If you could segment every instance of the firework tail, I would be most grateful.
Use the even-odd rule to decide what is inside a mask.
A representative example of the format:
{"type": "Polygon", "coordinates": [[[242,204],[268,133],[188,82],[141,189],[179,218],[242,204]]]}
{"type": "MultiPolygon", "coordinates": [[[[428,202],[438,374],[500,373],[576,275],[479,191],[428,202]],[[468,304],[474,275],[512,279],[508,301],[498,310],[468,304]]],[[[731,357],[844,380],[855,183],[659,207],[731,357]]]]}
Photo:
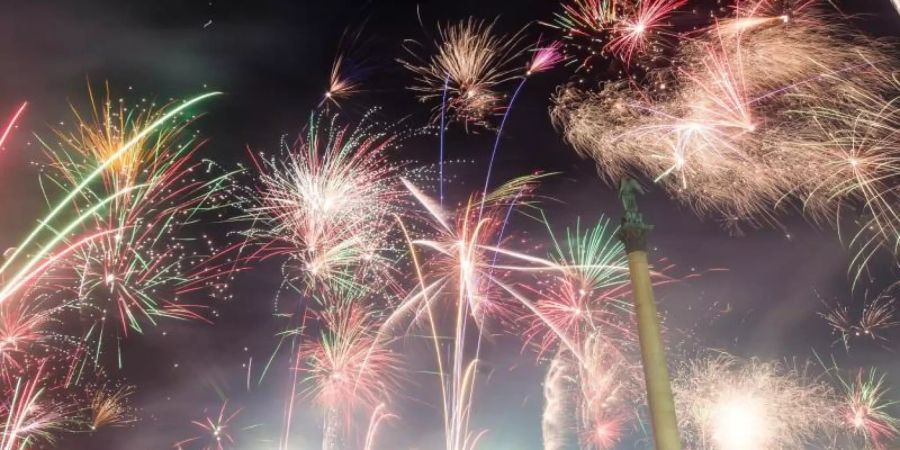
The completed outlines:
{"type": "Polygon", "coordinates": [[[544,397],[545,403],[542,418],[542,434],[544,450],[574,450],[578,448],[577,421],[575,414],[577,407],[574,382],[577,375],[576,363],[565,350],[560,350],[551,362],[544,384],[544,397]]]}
{"type": "Polygon", "coordinates": [[[9,120],[0,135],[0,150],[2,150],[4,144],[15,125],[18,119],[24,111],[27,106],[28,102],[23,102],[9,120]]]}

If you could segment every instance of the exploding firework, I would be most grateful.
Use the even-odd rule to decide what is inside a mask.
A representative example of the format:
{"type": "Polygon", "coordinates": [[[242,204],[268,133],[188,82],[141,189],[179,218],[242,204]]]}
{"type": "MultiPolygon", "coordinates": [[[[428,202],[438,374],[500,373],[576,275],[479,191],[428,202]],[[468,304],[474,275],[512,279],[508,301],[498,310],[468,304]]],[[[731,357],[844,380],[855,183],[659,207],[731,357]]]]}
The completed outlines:
{"type": "Polygon", "coordinates": [[[85,188],[74,200],[74,207],[80,209],[124,191],[85,221],[94,229],[115,231],[91,241],[74,252],[67,262],[74,272],[72,289],[85,307],[103,316],[110,312],[116,315],[122,332],[142,330],[141,321],[153,322],[160,317],[191,319],[200,318],[198,307],[178,302],[180,294],[208,288],[214,293],[220,293],[230,265],[225,261],[211,256],[206,251],[215,252],[208,237],[194,247],[187,236],[178,235],[186,225],[196,220],[201,211],[214,209],[228,175],[205,181],[197,178],[196,172],[210,173],[210,166],[194,159],[198,145],[193,137],[185,137],[192,119],[178,119],[150,134],[139,137],[142,131],[165,116],[163,110],[148,106],[129,108],[121,101],[114,105],[108,94],[99,106],[91,92],[91,119],[86,119],[75,110],[77,132],[58,132],[62,148],[46,148],[52,162],[47,172],[52,183],[67,190],[75,186],[100,164],[110,162],[98,175],[102,186],[85,188]],[[127,143],[131,143],[127,151],[119,152],[127,143]]]}
{"type": "Polygon", "coordinates": [[[118,427],[126,425],[135,421],[132,410],[128,405],[128,399],[134,392],[134,388],[130,386],[122,386],[114,389],[98,389],[94,394],[90,402],[90,430],[95,431],[101,428],[108,427],[118,427]]]}
{"type": "Polygon", "coordinates": [[[331,68],[329,88],[324,95],[323,102],[330,101],[337,106],[340,100],[347,98],[358,92],[360,87],[359,82],[348,73],[349,69],[345,66],[344,55],[340,55],[336,56],[331,68]]]}
{"type": "Polygon", "coordinates": [[[851,340],[861,338],[883,342],[887,339],[882,335],[885,331],[897,327],[900,323],[896,317],[895,299],[886,292],[879,295],[872,300],[867,300],[863,305],[861,313],[856,317],[845,304],[837,304],[829,308],[827,312],[820,314],[832,329],[833,333],[838,334],[845,347],[849,350],[851,340]]]}
{"type": "Polygon", "coordinates": [[[388,398],[396,387],[399,371],[399,359],[376,334],[379,327],[371,311],[351,300],[344,299],[320,314],[324,323],[324,330],[320,340],[306,343],[299,353],[306,366],[304,371],[309,388],[306,392],[325,408],[347,409],[359,407],[371,409],[388,398]]]}
{"type": "Polygon", "coordinates": [[[55,440],[55,435],[64,430],[67,416],[67,405],[52,402],[46,391],[54,386],[49,378],[46,369],[47,361],[43,360],[37,364],[32,374],[27,378],[17,378],[12,385],[0,386],[3,399],[0,404],[0,450],[25,450],[41,443],[52,444],[55,440]]]}
{"type": "Polygon", "coordinates": [[[494,24],[473,19],[439,27],[437,40],[434,44],[434,54],[429,57],[419,57],[412,46],[406,46],[412,59],[399,61],[415,74],[417,83],[410,88],[424,102],[444,98],[447,105],[439,105],[462,123],[488,126],[490,118],[505,110],[500,103],[503,96],[496,90],[500,85],[519,76],[520,67],[516,62],[523,52],[520,32],[510,36],[494,34],[494,24]]]}
{"type": "Polygon", "coordinates": [[[623,246],[609,225],[609,219],[599,220],[596,226],[582,230],[579,222],[574,229],[567,230],[564,239],[558,238],[550,231],[552,253],[546,258],[564,269],[542,282],[539,289],[533,289],[536,299],[535,306],[539,313],[531,315],[532,320],[527,333],[528,339],[537,341],[540,355],[559,342],[559,335],[565,335],[574,342],[583,342],[585,338],[603,329],[603,334],[611,339],[616,335],[626,340],[634,340],[628,324],[630,318],[629,305],[622,302],[628,293],[627,263],[623,246]]]}
{"type": "Polygon", "coordinates": [[[284,159],[256,157],[254,161],[259,175],[257,190],[249,192],[244,206],[251,227],[245,233],[251,242],[259,246],[253,253],[254,258],[286,257],[285,272],[289,280],[302,280],[301,290],[332,286],[342,289],[355,289],[370,286],[366,282],[377,279],[382,283],[387,280],[390,264],[391,215],[401,213],[403,192],[399,177],[403,168],[389,161],[387,156],[405,136],[370,119],[368,115],[357,127],[338,125],[335,119],[315,116],[311,119],[307,137],[286,150],[284,159]]]}
{"type": "Polygon", "coordinates": [[[896,403],[885,398],[888,390],[884,382],[884,375],[879,375],[874,369],[867,372],[860,369],[856,375],[850,382],[840,379],[845,391],[845,401],[840,407],[840,417],[847,429],[851,430],[853,436],[862,439],[864,448],[883,449],[896,441],[900,434],[898,427],[898,419],[890,414],[889,408],[896,403]]]}
{"type": "MultiPolygon", "coordinates": [[[[184,186],[169,185],[150,195],[151,177],[162,177],[153,152],[143,153],[154,137],[165,141],[166,127],[181,112],[212,94],[207,94],[153,114],[139,118],[133,125],[126,119],[117,123],[119,110],[106,109],[105,121],[92,128],[81,120],[82,131],[61,138],[60,149],[45,147],[52,160],[44,173],[51,182],[43,184],[45,196],[50,194],[53,185],[62,191],[62,200],[48,202],[50,210],[17,246],[5,252],[0,271],[0,390],[4,399],[0,408],[0,420],[3,424],[0,446],[3,450],[34,448],[56,441],[58,434],[82,430],[86,427],[112,426],[126,421],[125,390],[104,394],[91,389],[90,379],[101,374],[99,367],[88,371],[88,362],[98,363],[100,347],[89,344],[104,321],[86,311],[99,311],[105,296],[98,291],[84,288],[91,280],[76,268],[85,261],[84,256],[112,242],[114,237],[161,233],[191,210],[175,211],[181,204],[174,201],[166,207],[173,208],[167,223],[160,223],[155,231],[139,221],[138,215],[147,214],[148,218],[167,218],[152,215],[153,206],[145,208],[136,199],[156,195],[160,198],[176,199],[184,186]],[[86,324],[88,331],[78,334],[75,324],[86,324]],[[74,315],[91,319],[87,321],[70,321],[74,315]],[[116,220],[105,214],[116,211],[116,220]]],[[[121,240],[122,258],[134,261],[132,268],[155,264],[153,251],[142,256],[125,249],[128,243],[121,240]]],[[[161,286],[147,286],[147,295],[161,286]]]]}
{"type": "Polygon", "coordinates": [[[663,49],[662,30],[667,27],[669,19],[676,10],[686,4],[688,0],[645,0],[637,1],[605,0],[569,0],[562,3],[562,11],[555,14],[554,22],[544,24],[560,31],[563,35],[565,53],[578,63],[576,71],[594,71],[603,62],[610,63],[612,58],[623,62],[629,67],[637,56],[647,56],[648,61],[659,56],[663,49]]]}
{"type": "Polygon", "coordinates": [[[307,342],[300,346],[299,356],[305,376],[303,383],[307,386],[306,393],[315,398],[325,411],[325,428],[323,432],[323,449],[339,449],[348,438],[348,426],[355,411],[360,408],[376,411],[383,402],[389,399],[398,386],[400,358],[387,347],[387,342],[377,335],[379,326],[371,311],[360,305],[359,299],[343,298],[336,302],[328,302],[331,306],[321,314],[325,329],[320,340],[307,342]]]}
{"type": "Polygon", "coordinates": [[[860,36],[814,12],[807,2],[792,3],[790,11],[769,12],[758,9],[729,21],[721,21],[696,38],[684,39],[671,66],[651,72],[645,85],[626,81],[608,82],[598,92],[585,92],[568,86],[557,93],[554,120],[577,151],[594,159],[610,181],[636,171],[647,175],[701,214],[721,215],[729,222],[777,222],[782,211],[795,205],[816,220],[831,217],[840,225],[841,210],[859,210],[871,217],[849,243],[858,250],[851,264],[855,281],[877,248],[897,249],[896,187],[891,181],[898,176],[896,82],[891,75],[895,62],[883,45],[860,36]],[[766,26],[751,26],[748,17],[785,17],[766,26]],[[836,95],[823,96],[825,90],[836,95]]]}
{"type": "Polygon", "coordinates": [[[803,448],[809,445],[823,445],[834,431],[836,412],[836,395],[831,387],[806,375],[805,371],[775,363],[766,363],[755,360],[742,362],[725,354],[690,362],[678,376],[673,384],[679,420],[684,438],[692,444],[692,448],[705,449],[734,450],[770,448],[803,448]]]}
{"type": "Polygon", "coordinates": [[[236,441],[235,432],[239,431],[233,422],[234,422],[239,415],[242,409],[228,409],[228,401],[224,401],[221,407],[216,415],[206,417],[202,419],[190,422],[198,429],[199,435],[177,442],[172,446],[178,450],[187,450],[191,449],[206,450],[226,450],[234,448],[236,441]]]}

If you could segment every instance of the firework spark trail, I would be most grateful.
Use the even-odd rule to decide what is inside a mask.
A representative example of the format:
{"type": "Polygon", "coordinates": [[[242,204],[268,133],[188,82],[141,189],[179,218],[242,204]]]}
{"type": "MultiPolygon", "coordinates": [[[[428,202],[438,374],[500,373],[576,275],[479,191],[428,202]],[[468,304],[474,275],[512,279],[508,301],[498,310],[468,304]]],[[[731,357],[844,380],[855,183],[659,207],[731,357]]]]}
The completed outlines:
{"type": "MultiPolygon", "coordinates": [[[[445,447],[449,450],[462,450],[472,448],[478,439],[479,434],[472,434],[468,428],[477,359],[466,362],[464,356],[464,345],[470,316],[482,327],[481,321],[485,317],[482,308],[490,309],[487,288],[482,272],[490,269],[487,263],[485,250],[480,247],[494,240],[492,228],[496,226],[494,214],[502,211],[505,204],[521,187],[512,189],[506,188],[490,194],[488,214],[478,219],[476,213],[478,197],[472,198],[458,213],[455,226],[448,221],[443,210],[411,184],[403,180],[407,187],[432,217],[438,238],[410,240],[410,244],[435,252],[435,259],[427,262],[428,267],[422,267],[415,258],[414,263],[423,289],[427,283],[423,274],[438,275],[438,282],[454,288],[454,341],[451,359],[445,369],[441,354],[437,354],[443,388],[442,395],[445,413],[445,447]]],[[[437,333],[430,309],[430,300],[423,305],[428,311],[433,336],[437,345],[437,333]]]]}
{"type": "Polygon", "coordinates": [[[374,450],[375,448],[376,433],[384,421],[395,418],[397,417],[385,410],[385,404],[381,403],[373,411],[370,420],[364,444],[363,450],[374,450]]]}
{"type": "Polygon", "coordinates": [[[809,445],[827,445],[827,441],[839,425],[835,422],[838,417],[836,395],[832,388],[823,382],[810,378],[802,369],[786,367],[782,364],[761,362],[756,360],[743,362],[727,355],[717,355],[696,360],[686,364],[674,381],[673,386],[683,437],[691,443],[693,448],[704,449],[735,450],[769,448],[803,448],[809,445]]]}
{"type": "Polygon", "coordinates": [[[0,150],[4,150],[4,145],[7,139],[19,118],[26,108],[28,103],[24,101],[19,107],[13,114],[8,121],[7,124],[3,129],[2,134],[0,134],[0,150]]]}
{"type": "MultiPolygon", "coordinates": [[[[558,43],[554,42],[547,46],[538,48],[534,50],[534,54],[526,72],[514,91],[510,100],[506,107],[499,126],[497,130],[494,142],[488,162],[488,167],[486,172],[484,185],[481,196],[482,201],[479,207],[479,219],[483,212],[484,208],[484,203],[487,197],[489,187],[494,164],[500,144],[503,131],[511,111],[520,92],[531,75],[551,69],[556,64],[563,59],[559,52],[559,47],[558,43]]],[[[499,236],[502,238],[502,231],[499,236]]]]}
{"type": "Polygon", "coordinates": [[[444,80],[444,85],[442,91],[442,96],[440,108],[440,120],[439,143],[439,158],[438,162],[439,168],[439,177],[438,182],[439,196],[439,200],[442,207],[444,202],[444,170],[445,148],[446,120],[447,96],[449,86],[450,76],[448,73],[444,80]]]}
{"type": "Polygon", "coordinates": [[[470,19],[459,23],[438,27],[438,39],[434,44],[434,55],[422,57],[410,46],[405,47],[411,56],[409,60],[401,59],[399,63],[415,74],[417,83],[409,88],[424,102],[443,97],[445,81],[449,79],[449,99],[444,107],[451,116],[467,125],[489,126],[489,119],[502,109],[499,105],[502,96],[496,90],[498,86],[517,77],[516,73],[518,69],[514,63],[523,52],[520,45],[522,31],[509,36],[493,34],[494,23],[470,19]]]}
{"type": "Polygon", "coordinates": [[[566,450],[578,446],[578,420],[575,415],[579,399],[577,397],[577,367],[571,357],[567,358],[564,351],[560,351],[551,361],[544,383],[544,397],[545,403],[542,416],[542,434],[544,450],[566,450]]]}

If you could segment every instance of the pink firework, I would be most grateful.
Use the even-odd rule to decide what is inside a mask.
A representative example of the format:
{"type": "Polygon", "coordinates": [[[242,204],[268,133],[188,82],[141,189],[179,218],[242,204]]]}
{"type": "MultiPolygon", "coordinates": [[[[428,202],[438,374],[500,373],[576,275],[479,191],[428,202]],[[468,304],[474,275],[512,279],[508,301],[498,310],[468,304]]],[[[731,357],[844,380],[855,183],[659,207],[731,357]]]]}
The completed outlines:
{"type": "Polygon", "coordinates": [[[874,370],[866,372],[860,369],[853,380],[849,383],[841,379],[846,391],[845,401],[840,408],[845,426],[864,441],[867,448],[884,449],[899,437],[898,420],[890,414],[889,408],[896,403],[886,399],[887,389],[884,383],[884,375],[878,375],[874,370]]]}
{"type": "Polygon", "coordinates": [[[323,407],[349,413],[356,407],[373,408],[390,397],[398,382],[400,360],[398,355],[394,354],[378,336],[378,324],[370,310],[354,302],[346,301],[336,305],[319,314],[325,326],[321,339],[316,341],[310,340],[303,344],[300,349],[301,369],[305,374],[306,393],[314,397],[323,407]]]}
{"type": "Polygon", "coordinates": [[[535,49],[526,74],[529,75],[546,71],[551,69],[566,59],[562,53],[562,44],[556,40],[544,46],[535,49]]]}
{"type": "Polygon", "coordinates": [[[642,0],[632,13],[617,22],[614,28],[614,36],[604,48],[608,51],[629,64],[637,54],[645,53],[652,42],[653,36],[666,26],[666,21],[675,10],[687,4],[687,0],[642,0]]]}
{"type": "Polygon", "coordinates": [[[23,102],[10,118],[0,132],[0,150],[4,150],[4,145],[13,128],[15,128],[17,122],[19,118],[24,111],[27,106],[28,102],[23,102]]]}

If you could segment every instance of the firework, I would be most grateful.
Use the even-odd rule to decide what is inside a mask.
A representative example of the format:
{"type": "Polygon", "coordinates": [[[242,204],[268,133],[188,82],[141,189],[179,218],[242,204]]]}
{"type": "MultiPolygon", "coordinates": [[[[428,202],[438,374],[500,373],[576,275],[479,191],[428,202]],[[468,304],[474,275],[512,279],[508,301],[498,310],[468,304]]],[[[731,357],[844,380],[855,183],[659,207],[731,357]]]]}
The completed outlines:
{"type": "MultiPolygon", "coordinates": [[[[416,318],[427,318],[434,341],[444,401],[446,445],[448,449],[470,449],[481,435],[468,430],[477,359],[466,360],[465,340],[472,323],[479,332],[478,341],[490,318],[502,322],[512,317],[519,308],[527,310],[540,325],[533,327],[554,335],[545,341],[556,343],[578,361],[580,370],[590,371],[586,379],[598,379],[597,368],[618,366],[604,336],[601,340],[598,332],[577,342],[556,322],[552,312],[505,280],[513,274],[549,274],[565,279],[580,273],[585,283],[614,284],[611,280],[623,268],[608,260],[612,244],[604,224],[584,235],[578,230],[570,237],[572,246],[565,250],[560,245],[558,257],[541,258],[507,249],[502,244],[502,232],[512,207],[527,202],[528,194],[540,176],[528,176],[514,180],[485,195],[475,194],[454,213],[448,213],[414,186],[406,181],[407,188],[430,215],[435,236],[422,239],[408,237],[421,295],[412,296],[397,308],[388,322],[399,316],[412,315],[416,318]],[[448,362],[443,362],[433,308],[442,298],[449,298],[454,309],[453,350],[448,362]],[[419,263],[416,246],[433,255],[419,263]]],[[[607,375],[608,384],[591,382],[581,385],[587,391],[584,397],[591,407],[586,416],[595,419],[606,407],[601,398],[609,400],[612,391],[618,391],[617,376],[611,368],[607,375]]]]}
{"type": "Polygon", "coordinates": [[[683,436],[692,444],[692,448],[730,450],[770,448],[800,448],[823,441],[834,429],[834,419],[837,415],[834,391],[826,384],[810,378],[801,370],[774,363],[766,363],[755,360],[741,362],[725,354],[692,362],[677,376],[673,386],[683,436]]]}
{"type": "Polygon", "coordinates": [[[304,361],[306,393],[314,398],[325,410],[325,425],[322,449],[338,449],[347,437],[347,425],[350,421],[353,413],[357,408],[372,409],[374,415],[382,404],[397,387],[400,360],[376,334],[378,327],[371,312],[350,299],[342,299],[321,314],[325,330],[320,340],[307,342],[301,345],[298,359],[304,361]]]}
{"type": "Polygon", "coordinates": [[[51,326],[56,323],[59,306],[48,305],[48,300],[42,296],[18,296],[13,300],[0,304],[0,378],[7,380],[13,378],[12,374],[23,372],[33,359],[35,355],[52,347],[52,343],[57,337],[51,326]]]}
{"type": "MultiPolygon", "coordinates": [[[[53,261],[59,258],[59,254],[74,251],[78,246],[70,246],[54,257],[52,252],[63,243],[75,229],[100,209],[117,198],[141,186],[135,185],[120,189],[96,202],[74,220],[55,229],[56,234],[36,250],[25,263],[16,266],[16,272],[11,271],[23,251],[31,249],[32,243],[45,229],[49,228],[54,219],[69,207],[75,198],[83,193],[87,187],[122,156],[162,125],[187,108],[215,94],[215,93],[199,96],[173,108],[133,134],[130,139],[117,148],[95,168],[87,172],[84,177],[76,181],[64,198],[53,206],[48,214],[39,222],[41,225],[32,230],[25,239],[8,254],[0,268],[0,274],[5,275],[12,272],[0,292],[0,302],[4,301],[15,291],[23,287],[23,281],[35,278],[37,269],[47,270],[47,261],[53,261]]],[[[79,242],[82,245],[109,232],[103,231],[79,242]]]]}
{"type": "Polygon", "coordinates": [[[581,342],[588,336],[603,329],[603,333],[611,338],[616,334],[628,336],[630,328],[622,325],[629,320],[629,305],[621,302],[629,292],[627,282],[627,263],[623,247],[610,228],[608,219],[601,218],[596,226],[582,230],[580,221],[574,229],[567,229],[564,240],[556,237],[547,222],[553,250],[547,259],[561,267],[563,271],[542,282],[541,289],[532,289],[537,299],[535,306],[540,315],[531,315],[532,321],[526,334],[529,340],[537,342],[540,355],[559,342],[558,334],[566,335],[575,342],[581,342]]]}
{"type": "Polygon", "coordinates": [[[701,214],[721,215],[729,222],[777,222],[781,211],[796,205],[814,219],[835,218],[841,210],[861,210],[871,217],[849,243],[858,250],[851,265],[855,281],[877,248],[897,249],[896,187],[890,182],[900,170],[896,153],[897,125],[896,82],[890,75],[896,63],[882,45],[857,35],[814,12],[807,2],[791,2],[787,10],[763,10],[760,2],[750,12],[739,9],[735,21],[721,21],[696,38],[683,40],[671,66],[651,71],[645,84],[622,81],[606,83],[599,92],[585,92],[568,86],[557,93],[554,120],[577,151],[594,159],[610,181],[634,172],[644,173],[701,214]],[[768,26],[751,26],[748,18],[789,16],[768,26]],[[825,90],[836,95],[821,96],[825,90]]]}
{"type": "Polygon", "coordinates": [[[565,59],[561,52],[562,44],[555,41],[543,46],[541,46],[533,50],[532,58],[527,70],[526,75],[530,75],[550,70],[565,59]]]}
{"type": "Polygon", "coordinates": [[[424,102],[441,98],[447,91],[446,108],[451,116],[464,123],[484,126],[489,124],[489,119],[503,110],[501,103],[502,95],[496,90],[500,85],[515,78],[518,71],[517,60],[522,53],[520,32],[510,36],[494,34],[494,23],[471,19],[462,22],[439,27],[437,40],[434,44],[434,55],[425,58],[419,57],[411,46],[406,46],[412,59],[399,61],[415,74],[417,83],[410,88],[424,102]]]}
{"type": "Polygon", "coordinates": [[[173,126],[160,128],[155,134],[136,138],[147,126],[163,117],[163,112],[151,106],[128,108],[121,100],[115,107],[108,94],[100,106],[91,92],[91,119],[87,120],[74,109],[78,130],[73,133],[58,132],[62,145],[60,149],[46,148],[51,160],[49,179],[64,190],[76,185],[97,165],[108,160],[112,161],[99,175],[103,188],[86,188],[75,201],[76,207],[85,207],[113,193],[123,192],[107,204],[104,212],[97,211],[89,220],[94,228],[117,230],[80,247],[68,261],[77,282],[73,289],[84,304],[95,305],[96,312],[116,311],[122,333],[130,328],[141,332],[141,318],[153,323],[156,317],[199,318],[197,307],[178,303],[178,294],[196,290],[204,285],[215,286],[230,266],[188,245],[177,233],[202,210],[215,208],[213,204],[229,175],[203,181],[195,178],[204,166],[193,158],[197,148],[193,137],[184,138],[190,119],[175,122],[173,126]],[[129,150],[114,157],[120,148],[131,141],[129,150]]]}
{"type": "Polygon", "coordinates": [[[55,404],[47,398],[46,391],[48,387],[48,382],[46,369],[46,360],[39,362],[32,377],[17,379],[13,385],[5,388],[2,392],[4,400],[0,402],[0,450],[25,450],[40,442],[53,443],[55,434],[63,429],[64,421],[66,414],[63,405],[55,404]]]}
{"type": "Polygon", "coordinates": [[[330,73],[330,80],[329,87],[324,96],[322,103],[329,101],[338,106],[340,100],[351,96],[359,92],[360,84],[353,76],[348,73],[345,64],[343,55],[339,54],[335,57],[330,73]]]}
{"type": "Polygon", "coordinates": [[[90,402],[90,430],[95,431],[101,428],[108,427],[117,427],[126,425],[135,421],[131,409],[128,405],[128,398],[134,393],[134,388],[130,386],[122,386],[115,389],[98,389],[94,394],[90,402]]]}
{"type": "Polygon", "coordinates": [[[310,122],[307,138],[286,151],[285,160],[256,158],[255,162],[259,175],[258,191],[250,192],[245,203],[246,219],[254,223],[245,235],[260,246],[253,256],[262,259],[278,256],[286,257],[285,272],[291,280],[303,280],[305,290],[327,285],[350,289],[365,286],[359,281],[369,276],[384,281],[390,264],[387,259],[390,215],[401,211],[402,187],[399,182],[401,167],[388,161],[388,155],[404,136],[369,119],[368,115],[355,127],[337,125],[336,117],[329,122],[325,117],[313,116],[310,122]]]}
{"type": "MultiPolygon", "coordinates": [[[[130,261],[135,272],[165,263],[165,256],[155,252],[159,237],[143,238],[164,233],[182,220],[192,221],[190,205],[200,207],[201,203],[178,203],[179,194],[203,183],[193,180],[179,186],[168,182],[178,177],[188,177],[189,172],[178,172],[179,167],[191,168],[186,159],[167,167],[165,150],[153,144],[167,144],[168,127],[186,109],[213,94],[207,94],[161,111],[144,113],[122,109],[95,108],[95,124],[78,119],[79,131],[60,136],[59,148],[44,145],[51,162],[41,174],[47,177],[42,185],[45,195],[57,188],[65,194],[60,201],[49,201],[50,210],[17,246],[5,252],[0,272],[0,387],[4,401],[0,407],[3,425],[0,446],[3,450],[20,450],[51,444],[59,434],[90,427],[114,426],[130,421],[124,401],[130,390],[105,393],[91,389],[90,378],[103,375],[97,366],[101,346],[89,343],[102,332],[105,321],[92,312],[106,311],[103,294],[89,284],[100,275],[81,270],[93,254],[116,251],[123,262],[130,261]],[[75,324],[85,324],[87,331],[78,335],[75,324]],[[161,221],[149,226],[144,218],[161,221]],[[95,366],[93,372],[86,367],[92,361],[95,366]]],[[[163,296],[162,283],[144,285],[146,301],[137,307],[149,312],[156,304],[157,296],[163,296]]],[[[182,289],[202,278],[172,274],[182,289]]],[[[129,313],[119,310],[123,319],[129,313]]]]}
{"type": "Polygon", "coordinates": [[[198,429],[199,435],[177,442],[172,446],[179,450],[185,450],[195,448],[202,450],[226,450],[232,448],[235,444],[235,437],[233,433],[236,431],[233,423],[240,413],[242,409],[228,409],[228,401],[224,401],[221,407],[216,415],[190,422],[198,429]]]}
{"type": "Polygon", "coordinates": [[[653,35],[665,26],[665,22],[675,10],[687,4],[687,0],[641,0],[631,13],[616,23],[613,30],[613,37],[603,49],[615,55],[629,65],[636,55],[647,53],[652,41],[653,35]]]}
{"type": "Polygon", "coordinates": [[[829,308],[827,312],[820,314],[832,329],[834,333],[838,334],[846,349],[850,350],[850,340],[857,338],[864,338],[883,342],[887,339],[881,334],[892,328],[897,327],[900,323],[896,318],[895,299],[887,293],[883,293],[873,299],[866,301],[863,305],[861,313],[857,316],[851,313],[848,307],[841,304],[837,304],[829,308]]]}
{"type": "Polygon", "coordinates": [[[652,0],[632,1],[610,0],[570,0],[562,3],[562,11],[556,14],[553,22],[544,24],[563,32],[565,53],[578,63],[577,71],[590,71],[595,69],[600,61],[612,62],[612,58],[623,62],[627,66],[631,66],[633,60],[638,56],[659,54],[662,50],[660,34],[673,12],[686,4],[687,0],[652,0]]]}
{"type": "Polygon", "coordinates": [[[898,429],[898,419],[892,416],[887,409],[896,403],[885,399],[888,390],[884,383],[884,375],[879,375],[873,370],[866,372],[860,369],[850,382],[840,379],[841,383],[845,389],[845,401],[840,408],[841,418],[844,422],[845,427],[851,430],[854,436],[862,438],[865,448],[883,449],[900,437],[900,429],[898,429]]]}
{"type": "Polygon", "coordinates": [[[13,114],[7,122],[6,126],[2,128],[2,133],[0,133],[0,150],[4,150],[4,145],[8,137],[12,130],[15,126],[17,121],[27,106],[27,102],[23,102],[17,110],[13,114]]]}
{"type": "Polygon", "coordinates": [[[372,312],[348,299],[321,314],[325,329],[321,340],[307,343],[300,353],[307,366],[305,370],[309,387],[307,394],[312,395],[323,407],[343,410],[356,407],[375,408],[396,387],[399,359],[373,334],[379,329],[372,312]]]}

